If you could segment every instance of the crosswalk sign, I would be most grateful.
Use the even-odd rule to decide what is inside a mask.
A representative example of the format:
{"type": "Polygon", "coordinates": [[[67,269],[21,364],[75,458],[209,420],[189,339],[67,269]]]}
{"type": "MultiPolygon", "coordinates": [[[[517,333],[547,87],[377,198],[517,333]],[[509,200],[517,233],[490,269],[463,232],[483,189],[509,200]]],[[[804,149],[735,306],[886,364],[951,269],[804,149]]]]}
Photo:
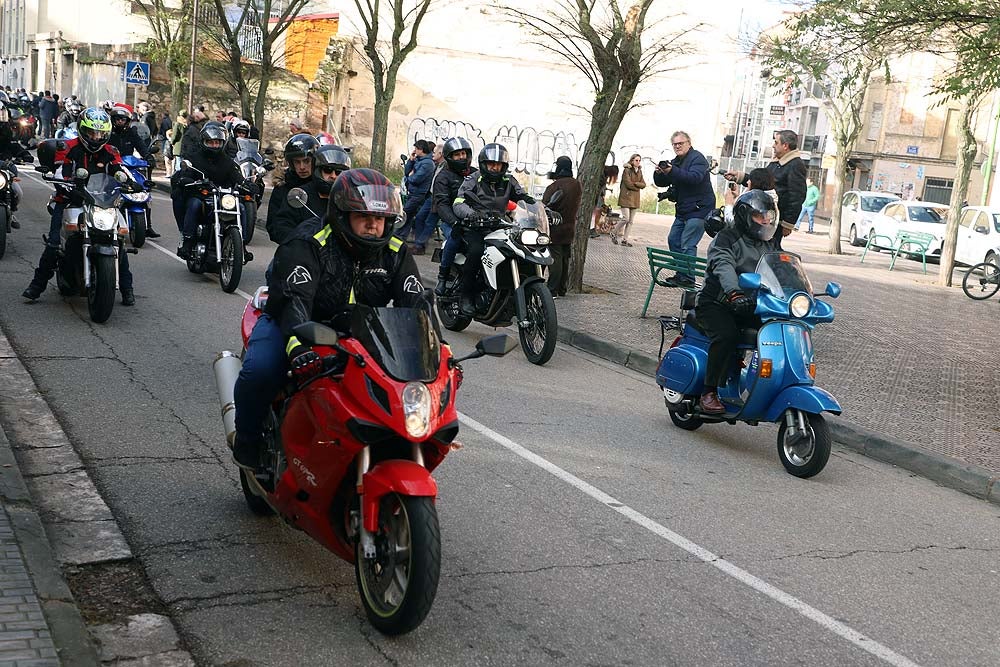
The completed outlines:
{"type": "Polygon", "coordinates": [[[150,81],[150,66],[148,62],[134,61],[127,61],[125,69],[125,80],[127,84],[148,86],[150,81]]]}

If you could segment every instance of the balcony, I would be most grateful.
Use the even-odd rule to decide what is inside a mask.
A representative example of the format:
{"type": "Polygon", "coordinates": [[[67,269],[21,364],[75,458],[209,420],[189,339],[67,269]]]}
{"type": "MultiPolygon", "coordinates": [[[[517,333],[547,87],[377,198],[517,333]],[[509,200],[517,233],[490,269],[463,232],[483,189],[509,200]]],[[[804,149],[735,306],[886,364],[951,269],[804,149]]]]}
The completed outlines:
{"type": "Polygon", "coordinates": [[[803,152],[823,154],[825,149],[826,135],[803,135],[802,142],[800,148],[803,152]]]}

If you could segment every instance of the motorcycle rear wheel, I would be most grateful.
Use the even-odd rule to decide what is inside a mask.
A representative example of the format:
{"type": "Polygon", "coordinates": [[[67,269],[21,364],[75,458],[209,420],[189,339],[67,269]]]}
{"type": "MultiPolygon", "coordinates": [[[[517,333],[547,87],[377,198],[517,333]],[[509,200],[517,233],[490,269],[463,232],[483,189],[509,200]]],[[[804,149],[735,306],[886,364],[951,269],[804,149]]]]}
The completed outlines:
{"type": "Polygon", "coordinates": [[[264,499],[254,493],[249,484],[247,477],[250,473],[244,468],[239,468],[241,487],[248,507],[252,513],[258,516],[269,516],[274,513],[272,509],[264,499]]]}
{"type": "Polygon", "coordinates": [[[810,413],[806,415],[808,429],[810,433],[807,441],[791,445],[786,442],[787,423],[782,419],[777,438],[777,447],[780,460],[787,472],[795,477],[806,478],[814,476],[823,470],[829,459],[831,451],[832,439],[829,427],[822,415],[810,413]]]}
{"type": "Polygon", "coordinates": [[[222,290],[227,293],[233,293],[238,287],[242,275],[244,255],[243,240],[240,231],[237,227],[229,227],[224,231],[221,246],[221,252],[222,256],[219,260],[218,274],[222,290]]]}
{"type": "Polygon", "coordinates": [[[91,284],[87,291],[89,316],[94,323],[105,323],[110,317],[114,308],[117,265],[115,257],[107,255],[99,255],[95,254],[90,261],[91,284]]]}
{"type": "Polygon", "coordinates": [[[440,572],[441,557],[440,534],[436,509],[432,498],[403,496],[393,493],[382,498],[379,510],[379,528],[374,537],[377,553],[376,559],[366,559],[359,539],[356,546],[355,571],[357,584],[368,619],[375,628],[386,635],[400,635],[411,631],[420,625],[429,612],[435,598],[440,572]]]}
{"type": "Polygon", "coordinates": [[[128,215],[130,224],[129,229],[129,237],[131,245],[136,248],[140,248],[144,245],[146,238],[147,222],[145,213],[133,213],[128,215]]]}
{"type": "Polygon", "coordinates": [[[438,307],[438,311],[440,319],[445,328],[451,331],[459,332],[464,330],[470,325],[472,318],[461,314],[458,299],[452,301],[439,303],[438,307]]]}
{"type": "Polygon", "coordinates": [[[518,326],[519,336],[523,352],[530,363],[538,365],[542,365],[551,359],[554,352],[557,340],[557,318],[554,300],[546,284],[542,282],[535,282],[524,287],[527,308],[528,328],[518,326]]]}
{"type": "Polygon", "coordinates": [[[0,206],[0,259],[2,259],[5,254],[7,246],[7,239],[9,219],[9,212],[5,206],[0,206]]]}

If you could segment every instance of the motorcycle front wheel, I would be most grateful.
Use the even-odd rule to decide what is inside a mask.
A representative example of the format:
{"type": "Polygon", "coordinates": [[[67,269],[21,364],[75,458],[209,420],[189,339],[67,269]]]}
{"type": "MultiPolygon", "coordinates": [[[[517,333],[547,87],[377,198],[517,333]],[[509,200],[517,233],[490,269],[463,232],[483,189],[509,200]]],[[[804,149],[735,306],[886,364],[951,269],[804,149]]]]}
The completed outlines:
{"type": "Polygon", "coordinates": [[[129,237],[131,245],[136,248],[142,248],[146,239],[147,222],[145,213],[126,213],[129,217],[129,237]]]}
{"type": "Polygon", "coordinates": [[[245,203],[245,219],[243,220],[244,234],[244,239],[245,245],[249,246],[255,234],[257,214],[257,205],[251,201],[245,203]]]}
{"type": "Polygon", "coordinates": [[[386,635],[400,635],[411,631],[420,625],[429,612],[435,598],[440,572],[441,556],[439,524],[433,498],[404,496],[393,493],[383,497],[380,503],[378,532],[373,536],[376,549],[376,558],[366,559],[360,540],[356,546],[355,570],[357,584],[368,619],[375,628],[386,635]]]}
{"type": "Polygon", "coordinates": [[[222,290],[227,293],[233,293],[238,287],[242,274],[244,254],[243,240],[238,227],[229,227],[223,233],[221,248],[221,255],[219,263],[219,279],[222,290]]]}
{"type": "Polygon", "coordinates": [[[777,450],[782,464],[788,473],[796,477],[807,478],[814,476],[823,470],[829,459],[831,451],[832,439],[829,427],[822,415],[806,413],[808,437],[794,444],[789,443],[790,434],[787,429],[787,422],[782,419],[777,438],[777,450]]]}
{"type": "Polygon", "coordinates": [[[529,362],[538,365],[543,365],[552,358],[557,340],[557,318],[554,300],[546,284],[542,282],[535,282],[524,286],[528,326],[519,326],[519,335],[522,349],[529,362]]]}
{"type": "Polygon", "coordinates": [[[112,256],[95,254],[92,258],[90,264],[90,286],[87,291],[89,316],[94,323],[105,323],[111,315],[114,306],[115,294],[116,273],[117,269],[116,258],[112,256]]]}

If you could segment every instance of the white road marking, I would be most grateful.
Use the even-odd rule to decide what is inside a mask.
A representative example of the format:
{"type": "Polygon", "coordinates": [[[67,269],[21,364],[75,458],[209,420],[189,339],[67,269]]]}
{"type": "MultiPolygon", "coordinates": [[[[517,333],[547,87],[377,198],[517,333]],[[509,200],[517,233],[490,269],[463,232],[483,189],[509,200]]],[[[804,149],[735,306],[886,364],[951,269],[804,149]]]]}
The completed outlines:
{"type": "MultiPolygon", "coordinates": [[[[186,261],[178,256],[176,253],[167,249],[155,242],[147,239],[146,244],[150,245],[166,255],[182,264],[186,265],[186,261]]],[[[248,300],[252,299],[252,296],[242,290],[237,288],[234,292],[248,300]]]]}
{"type": "Polygon", "coordinates": [[[460,421],[474,430],[487,437],[524,459],[551,474],[651,532],[735,579],[798,613],[869,653],[896,667],[917,667],[917,663],[881,644],[791,595],[766,582],[622,503],[613,497],[504,436],[464,414],[459,412],[460,421]]]}

